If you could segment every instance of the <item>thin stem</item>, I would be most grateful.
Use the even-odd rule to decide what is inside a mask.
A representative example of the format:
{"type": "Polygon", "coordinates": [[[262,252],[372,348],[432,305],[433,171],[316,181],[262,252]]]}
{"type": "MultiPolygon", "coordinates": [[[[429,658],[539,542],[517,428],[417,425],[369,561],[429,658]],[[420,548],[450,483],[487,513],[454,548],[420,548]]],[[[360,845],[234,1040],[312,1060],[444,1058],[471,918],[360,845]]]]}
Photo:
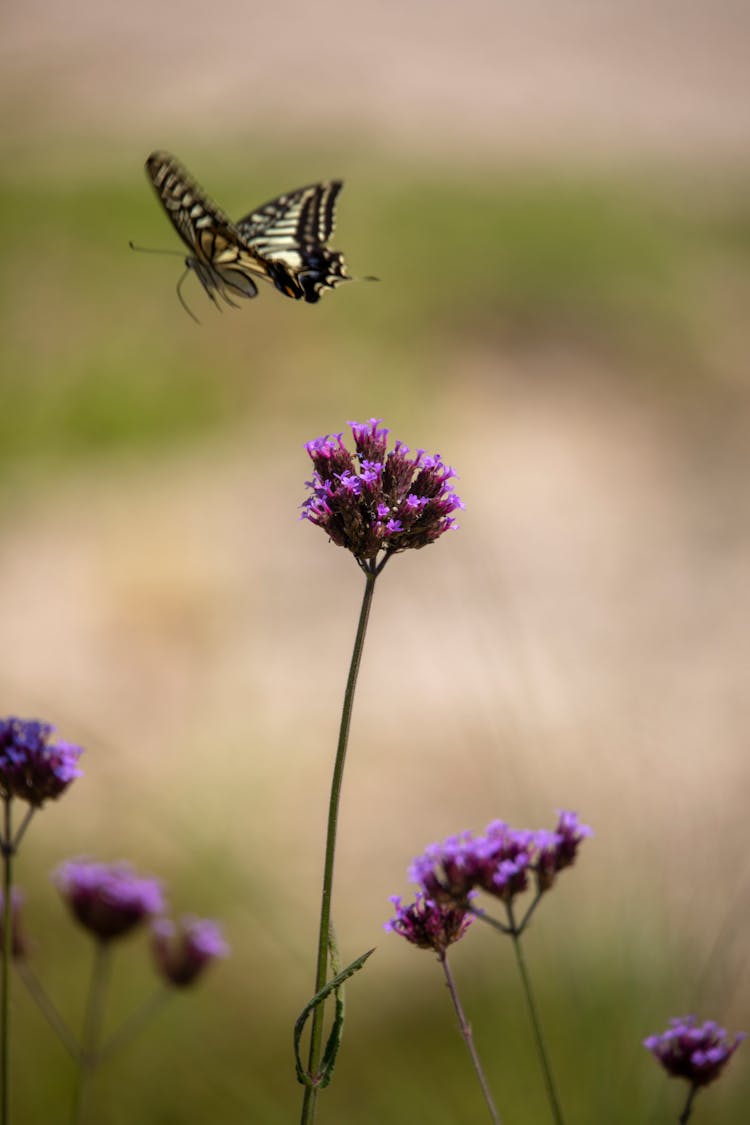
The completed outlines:
{"type": "Polygon", "coordinates": [[[3,797],[3,823],[0,850],[2,854],[3,878],[2,993],[0,1004],[0,1125],[8,1125],[9,1119],[9,1001],[10,967],[12,956],[12,863],[14,852],[12,833],[11,796],[7,793],[3,797]]]}
{"type": "Polygon", "coordinates": [[[690,1088],[686,1103],[678,1120],[679,1125],[687,1125],[692,1113],[693,1102],[699,1090],[698,1086],[693,1084],[690,1088]]]}
{"type": "Polygon", "coordinates": [[[16,969],[27,990],[54,1031],[72,1058],[77,1061],[80,1057],[80,1049],[73,1033],[59,1012],[36,975],[25,960],[19,959],[16,963],[16,969]]]}
{"type": "Polygon", "coordinates": [[[110,942],[96,940],[95,951],[84,1022],[70,1121],[71,1125],[79,1125],[83,1118],[85,1099],[89,1086],[89,1080],[97,1062],[97,1049],[101,1031],[110,957],[110,942]]]}
{"type": "MultiPolygon", "coordinates": [[[[327,825],[325,857],[314,993],[318,993],[326,983],[328,964],[332,892],[339,805],[355,691],[378,570],[365,568],[366,582],[344,697],[335,763],[332,778],[327,825]]],[[[323,1031],[323,1005],[318,1003],[313,1012],[308,1064],[308,1073],[314,1084],[305,1086],[300,1125],[310,1125],[314,1119],[318,1089],[314,1082],[320,1063],[323,1031]]]]}
{"type": "Polygon", "coordinates": [[[23,837],[34,815],[37,810],[37,806],[30,805],[16,833],[13,843],[13,851],[17,852],[23,837]]]}
{"type": "Polygon", "coordinates": [[[97,1065],[106,1059],[134,1038],[138,1033],[154,1016],[172,994],[174,990],[163,984],[155,990],[138,1009],[125,1019],[118,1029],[114,1031],[97,1052],[96,1059],[97,1065]]]}
{"type": "Polygon", "coordinates": [[[519,937],[525,930],[529,924],[532,916],[542,898],[544,893],[543,891],[537,890],[534,898],[523,917],[518,927],[518,933],[519,937]]]}
{"type": "Polygon", "coordinates": [[[447,960],[447,953],[437,955],[443,969],[447,984],[458,1019],[460,1031],[471,1056],[472,1062],[486,1102],[493,1125],[501,1125],[501,1120],[495,1105],[475,1047],[471,1028],[464,1014],[459,998],[454,979],[447,960]]]}
{"type": "Polygon", "coordinates": [[[510,934],[532,1025],[537,1051],[542,1069],[550,1108],[555,1125],[564,1125],[564,1120],[555,1085],[541,1028],[541,1024],[536,1005],[521,943],[521,933],[515,922],[512,903],[505,903],[510,926],[510,934]]]}
{"type": "Polygon", "coordinates": [[[476,907],[469,902],[461,903],[463,908],[477,918],[503,934],[508,935],[512,933],[511,928],[485,912],[482,908],[476,907]]]}

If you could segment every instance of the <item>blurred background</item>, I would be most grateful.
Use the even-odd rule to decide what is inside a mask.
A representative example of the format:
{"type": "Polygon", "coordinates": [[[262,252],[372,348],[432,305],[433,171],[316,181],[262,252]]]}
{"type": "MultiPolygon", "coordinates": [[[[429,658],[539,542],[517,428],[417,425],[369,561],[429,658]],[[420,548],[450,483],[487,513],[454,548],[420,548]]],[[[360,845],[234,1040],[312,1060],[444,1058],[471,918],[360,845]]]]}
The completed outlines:
{"type": "MultiPolygon", "coordinates": [[[[500,816],[518,827],[554,826],[556,808],[574,808],[597,834],[537,914],[526,948],[568,1119],[583,1125],[675,1121],[684,1096],[643,1051],[641,1039],[687,1011],[750,1031],[748,801],[748,474],[750,301],[750,11],[737,0],[488,2],[222,4],[15,0],[2,13],[2,377],[0,408],[0,712],[45,718],[85,749],[85,778],[35,820],[18,860],[37,969],[74,1025],[80,1020],[89,949],[67,920],[47,874],[69,855],[129,860],[167,881],[174,910],[220,918],[234,954],[105,1070],[95,1089],[97,1123],[294,1122],[301,1097],[292,1072],[291,1025],[311,991],[326,806],[339,711],[363,581],[352,559],[297,517],[310,469],[303,442],[375,415],[408,445],[440,453],[456,468],[465,505],[460,532],[390,563],[378,586],[357,701],[343,802],[334,914],[345,961],[376,944],[378,952],[348,988],[348,1028],[334,1082],[320,1102],[320,1122],[484,1122],[485,1114],[434,958],[382,932],[391,893],[409,894],[406,864],[431,841],[500,816]],[[175,250],[180,244],[141,170],[154,148],[172,150],[231,217],[316,178],[344,178],[335,239],[355,276],[376,275],[302,307],[265,286],[256,300],[219,314],[191,276],[183,290],[201,325],[190,321],[174,296],[180,261],[131,253],[127,242],[175,250]]],[[[455,951],[454,967],[503,1120],[520,1125],[548,1119],[510,949],[476,927],[455,951]]],[[[71,1065],[18,985],[15,994],[14,1104],[17,1123],[59,1120],[70,1098],[71,1065]]],[[[750,1091],[745,1045],[721,1082],[698,1098],[695,1120],[744,1122],[750,1091]]],[[[151,988],[144,939],[124,943],[113,981],[112,1025],[151,988]]]]}

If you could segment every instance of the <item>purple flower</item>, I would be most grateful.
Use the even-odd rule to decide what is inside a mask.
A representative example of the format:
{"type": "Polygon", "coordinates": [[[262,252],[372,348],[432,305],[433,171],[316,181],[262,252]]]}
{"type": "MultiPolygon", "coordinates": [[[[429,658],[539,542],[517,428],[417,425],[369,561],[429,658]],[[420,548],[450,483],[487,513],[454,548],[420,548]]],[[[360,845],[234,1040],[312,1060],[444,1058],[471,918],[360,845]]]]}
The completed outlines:
{"type": "Polygon", "coordinates": [[[81,748],[60,740],[52,741],[55,728],[50,724],[34,720],[25,720],[10,716],[0,719],[0,795],[7,797],[17,796],[35,806],[41,806],[44,801],[59,797],[74,779],[83,774],[76,764],[82,752],[81,748]]]}
{"type": "Polygon", "coordinates": [[[322,528],[333,542],[350,550],[363,569],[378,572],[390,556],[410,548],[421,548],[457,526],[451,513],[465,507],[449,482],[456,474],[437,456],[429,456],[421,449],[410,459],[408,447],[397,441],[393,450],[386,452],[389,430],[379,427],[379,420],[372,419],[366,424],[350,422],[356,453],[350,453],[343,444],[343,434],[329,435],[308,442],[305,447],[314,465],[313,479],[306,484],[312,494],[302,504],[302,518],[322,528]]]}
{"type": "MultiPolygon", "coordinates": [[[[21,959],[27,956],[29,949],[28,943],[25,937],[21,923],[21,909],[24,899],[23,892],[14,886],[11,890],[11,951],[13,959],[21,959]]],[[[4,908],[4,893],[0,888],[0,934],[4,933],[4,923],[5,919],[4,908]]]]}
{"type": "Polygon", "coordinates": [[[136,875],[127,863],[103,864],[84,858],[64,862],[55,872],[53,878],[63,897],[67,902],[75,918],[98,939],[105,941],[125,935],[148,917],[161,913],[165,909],[161,885],[156,879],[136,875]]]}
{"type": "Polygon", "coordinates": [[[439,904],[418,891],[414,902],[407,906],[402,906],[400,896],[392,896],[390,900],[395,908],[397,916],[383,925],[386,930],[400,935],[421,948],[433,949],[438,955],[443,955],[449,945],[461,938],[473,920],[471,915],[459,907],[439,904]]]}
{"type": "Polygon", "coordinates": [[[558,810],[559,820],[555,831],[541,830],[534,835],[537,852],[535,866],[539,891],[545,891],[551,888],[559,872],[574,863],[578,848],[583,839],[593,835],[592,829],[588,826],[579,823],[576,813],[564,810],[558,810]]]}
{"type": "Polygon", "coordinates": [[[671,1019],[669,1029],[660,1034],[647,1037],[643,1043],[670,1075],[684,1078],[696,1087],[706,1086],[719,1077],[724,1068],[746,1034],[738,1032],[733,1042],[728,1039],[727,1032],[714,1021],[706,1021],[701,1027],[697,1026],[695,1016],[671,1019]]]}
{"type": "Polygon", "coordinates": [[[166,980],[177,987],[184,987],[192,983],[211,961],[228,955],[229,947],[223,939],[218,924],[212,921],[186,916],[177,924],[168,918],[159,918],[152,923],[152,949],[157,969],[166,980]]]}
{"type": "Polygon", "coordinates": [[[548,890],[559,871],[573,863],[581,840],[592,834],[591,829],[578,823],[576,813],[560,812],[555,832],[514,829],[498,819],[488,825],[483,835],[474,836],[469,832],[447,838],[444,842],[431,845],[423,854],[414,860],[409,870],[410,878],[419,885],[429,899],[441,904],[465,902],[470,892],[476,887],[511,904],[515,896],[528,890],[530,873],[536,872],[538,890],[548,890]]]}

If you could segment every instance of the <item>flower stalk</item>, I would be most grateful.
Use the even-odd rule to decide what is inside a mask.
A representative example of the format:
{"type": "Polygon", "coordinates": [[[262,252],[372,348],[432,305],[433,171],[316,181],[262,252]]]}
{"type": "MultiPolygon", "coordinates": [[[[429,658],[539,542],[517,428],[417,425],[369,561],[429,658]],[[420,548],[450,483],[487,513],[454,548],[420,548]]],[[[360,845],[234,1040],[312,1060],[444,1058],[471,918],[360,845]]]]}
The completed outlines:
{"type": "MultiPolygon", "coordinates": [[[[378,570],[374,566],[366,571],[366,581],[345,691],[329,802],[317,953],[314,994],[320,992],[326,983],[329,961],[333,880],[340,799],[355,693],[378,570]]],[[[309,1125],[314,1119],[318,1088],[313,1081],[321,1063],[324,1005],[318,1004],[313,1011],[308,1063],[308,1072],[314,1083],[305,1086],[300,1125],[309,1125]]]]}
{"type": "Polygon", "coordinates": [[[447,952],[443,951],[438,956],[458,1019],[459,1029],[468,1049],[493,1125],[501,1125],[501,1120],[496,1107],[474,1043],[471,1027],[465,1016],[461,1005],[454,978],[448,963],[447,952]]]}

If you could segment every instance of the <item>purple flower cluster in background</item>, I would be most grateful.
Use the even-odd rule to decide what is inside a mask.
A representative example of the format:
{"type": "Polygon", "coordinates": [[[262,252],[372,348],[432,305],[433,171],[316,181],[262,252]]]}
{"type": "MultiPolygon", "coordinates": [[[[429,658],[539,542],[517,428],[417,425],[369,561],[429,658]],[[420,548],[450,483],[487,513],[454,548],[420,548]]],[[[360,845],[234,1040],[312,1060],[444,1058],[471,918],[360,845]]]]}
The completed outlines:
{"type": "Polygon", "coordinates": [[[52,738],[55,728],[50,724],[34,720],[24,720],[11,716],[0,720],[0,794],[6,797],[18,797],[38,807],[46,800],[58,798],[73,780],[83,774],[77,764],[82,751],[80,747],[52,738]]]}
{"type": "Polygon", "coordinates": [[[54,880],[63,897],[67,902],[75,918],[99,940],[105,941],[125,935],[148,917],[161,913],[164,909],[164,901],[160,882],[153,878],[138,876],[127,863],[104,864],[85,858],[63,862],[54,874],[54,880]]]}
{"type": "Polygon", "coordinates": [[[421,887],[428,898],[437,903],[465,903],[471,891],[478,888],[509,903],[528,888],[530,876],[534,875],[539,893],[549,890],[559,872],[573,863],[582,840],[593,833],[588,826],[580,824],[575,813],[560,810],[558,824],[554,831],[534,831],[513,829],[499,819],[488,825],[483,835],[475,836],[469,832],[450,837],[441,843],[432,845],[412,863],[409,872],[410,878],[421,887]]]}
{"type": "Polygon", "coordinates": [[[717,1079],[742,1040],[746,1038],[746,1033],[738,1033],[732,1043],[725,1030],[714,1021],[707,1021],[698,1027],[695,1016],[670,1019],[670,1027],[663,1033],[646,1038],[643,1043],[670,1075],[684,1078],[696,1087],[704,1086],[717,1079]]]}
{"type": "Polygon", "coordinates": [[[168,982],[179,987],[184,987],[192,983],[211,961],[228,955],[229,949],[221,934],[219,926],[213,921],[186,916],[178,924],[167,918],[160,918],[152,923],[152,949],[157,969],[168,982]]]}
{"type": "Polygon", "coordinates": [[[385,930],[399,934],[418,947],[432,949],[440,955],[444,954],[448,946],[463,936],[473,919],[462,907],[442,904],[429,899],[422,893],[417,893],[415,901],[407,906],[403,906],[400,896],[390,896],[397,916],[384,924],[385,930]]]}
{"type": "Polygon", "coordinates": [[[314,464],[313,480],[306,483],[313,493],[303,503],[301,517],[322,528],[333,542],[350,550],[360,564],[372,563],[382,550],[387,557],[410,548],[421,548],[456,526],[452,513],[464,507],[449,481],[456,475],[437,455],[431,456],[420,450],[410,459],[408,446],[397,440],[394,449],[386,453],[389,430],[378,427],[380,421],[372,418],[367,424],[350,423],[357,452],[353,455],[343,444],[343,434],[329,435],[308,442],[305,447],[314,464]]]}

